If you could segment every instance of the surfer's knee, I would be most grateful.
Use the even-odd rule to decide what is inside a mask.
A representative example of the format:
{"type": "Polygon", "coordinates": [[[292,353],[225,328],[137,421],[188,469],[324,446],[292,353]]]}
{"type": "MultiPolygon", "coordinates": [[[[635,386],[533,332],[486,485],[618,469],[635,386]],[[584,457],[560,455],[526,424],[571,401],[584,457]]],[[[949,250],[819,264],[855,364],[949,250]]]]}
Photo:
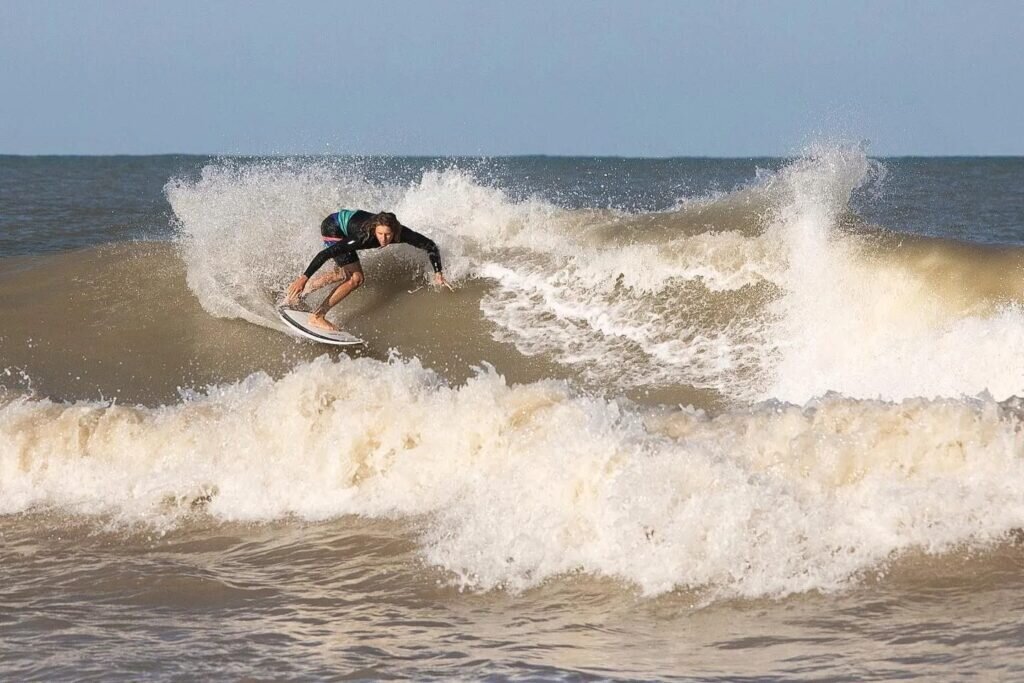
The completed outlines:
{"type": "Polygon", "coordinates": [[[349,279],[352,289],[360,287],[364,280],[363,273],[359,271],[355,271],[350,274],[349,279]]]}

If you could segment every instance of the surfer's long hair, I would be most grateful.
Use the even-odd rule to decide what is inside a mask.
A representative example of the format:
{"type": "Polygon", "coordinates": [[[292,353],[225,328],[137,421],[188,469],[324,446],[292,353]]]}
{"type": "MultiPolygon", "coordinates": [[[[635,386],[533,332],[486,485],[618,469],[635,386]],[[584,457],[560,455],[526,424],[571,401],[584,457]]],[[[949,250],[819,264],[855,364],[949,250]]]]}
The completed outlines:
{"type": "Polygon", "coordinates": [[[390,228],[393,233],[395,242],[400,241],[402,226],[394,213],[388,212],[379,212],[373,216],[371,223],[370,221],[371,230],[375,230],[376,227],[382,225],[390,228]]]}

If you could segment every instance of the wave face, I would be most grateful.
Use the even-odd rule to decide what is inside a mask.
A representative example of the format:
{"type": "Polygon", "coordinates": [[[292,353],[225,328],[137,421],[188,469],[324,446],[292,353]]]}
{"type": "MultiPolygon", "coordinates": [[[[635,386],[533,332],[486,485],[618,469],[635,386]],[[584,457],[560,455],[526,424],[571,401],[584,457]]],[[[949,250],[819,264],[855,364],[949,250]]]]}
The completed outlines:
{"type": "Polygon", "coordinates": [[[200,511],[222,520],[322,519],[349,514],[420,519],[424,555],[471,587],[523,589],[565,572],[583,571],[629,581],[649,595],[680,588],[705,591],[713,597],[782,595],[796,591],[836,589],[909,547],[933,552],[996,543],[1024,519],[1021,411],[1016,401],[915,399],[894,403],[828,397],[803,407],[769,404],[712,418],[700,411],[654,409],[575,393],[566,383],[551,381],[511,386],[490,370],[461,386],[451,386],[416,361],[330,360],[325,357],[299,366],[278,381],[262,375],[188,396],[178,404],[157,409],[8,397],[0,408],[0,515],[48,507],[158,526],[176,525],[200,511]]]}
{"type": "MultiPolygon", "coordinates": [[[[440,243],[450,277],[460,286],[479,287],[479,321],[450,322],[452,335],[484,335],[571,370],[581,381],[615,395],[628,390],[683,386],[709,390],[735,404],[775,399],[802,403],[832,390],[848,397],[891,399],[989,394],[1001,399],[1024,391],[1024,324],[1022,278],[1024,252],[1011,247],[997,251],[936,239],[901,237],[860,224],[850,207],[852,196],[872,193],[886,171],[855,148],[820,148],[730,193],[681,200],[670,210],[650,213],[562,207],[537,197],[519,198],[458,168],[426,172],[407,186],[370,181],[353,167],[330,162],[220,162],[207,167],[197,182],[174,181],[165,190],[176,215],[191,289],[209,313],[278,328],[272,302],[320,246],[316,225],[337,207],[387,208],[440,243]]],[[[426,274],[426,260],[412,249],[398,246],[381,255],[364,252],[364,263],[404,264],[405,272],[426,274]]],[[[444,317],[444,298],[434,297],[425,304],[444,317]]]]}

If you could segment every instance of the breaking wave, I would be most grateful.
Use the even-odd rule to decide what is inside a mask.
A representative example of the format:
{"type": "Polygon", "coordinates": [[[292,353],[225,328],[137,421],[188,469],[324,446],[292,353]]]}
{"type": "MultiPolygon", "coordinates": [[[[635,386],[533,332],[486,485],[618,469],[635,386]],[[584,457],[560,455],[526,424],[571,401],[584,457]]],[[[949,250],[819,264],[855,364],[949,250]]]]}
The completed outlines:
{"type": "MultiPolygon", "coordinates": [[[[480,285],[479,320],[463,329],[452,323],[451,335],[485,334],[513,345],[524,356],[539,356],[572,369],[583,382],[615,394],[640,387],[688,386],[711,390],[731,401],[745,403],[776,399],[801,403],[829,391],[866,399],[974,395],[985,390],[1002,399],[1024,390],[1024,251],[1018,248],[995,249],[941,240],[901,236],[860,224],[850,208],[851,197],[870,188],[885,169],[857,149],[830,147],[816,150],[729,193],[707,198],[682,198],[673,210],[651,213],[563,208],[539,198],[513,199],[508,192],[456,168],[426,172],[409,185],[374,184],[340,162],[224,162],[207,167],[198,182],[170,182],[166,192],[176,215],[191,289],[209,313],[277,327],[272,304],[320,246],[316,227],[323,216],[343,206],[395,210],[403,221],[432,236],[441,246],[449,275],[456,285],[480,285]]],[[[421,285],[427,278],[425,259],[410,247],[398,246],[378,255],[365,252],[368,263],[401,263],[421,285]]],[[[444,298],[427,301],[444,317],[444,298]]]]}
{"type": "Polygon", "coordinates": [[[580,394],[563,382],[550,381],[514,386],[487,368],[462,386],[452,386],[414,360],[372,361],[321,357],[276,380],[260,373],[236,384],[217,386],[160,409],[89,402],[62,404],[31,398],[7,399],[0,408],[0,514],[49,508],[159,526],[180,524],[199,511],[222,520],[324,519],[348,514],[418,520],[424,556],[470,587],[524,589],[557,575],[581,571],[628,581],[650,595],[683,587],[713,596],[778,596],[798,591],[839,589],[903,551],[916,548],[932,553],[997,543],[1024,520],[1024,465],[1020,407],[1016,401],[908,399],[900,402],[858,401],[831,395],[803,406],[769,403],[712,417],[699,410],[654,408],[580,394]]]}

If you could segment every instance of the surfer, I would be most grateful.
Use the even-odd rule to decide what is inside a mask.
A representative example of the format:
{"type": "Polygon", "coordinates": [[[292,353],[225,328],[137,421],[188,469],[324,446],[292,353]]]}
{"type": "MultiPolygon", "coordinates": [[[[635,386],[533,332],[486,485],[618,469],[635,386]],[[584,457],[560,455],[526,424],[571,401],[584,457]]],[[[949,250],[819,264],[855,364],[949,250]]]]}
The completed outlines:
{"type": "Polygon", "coordinates": [[[357,251],[362,249],[383,248],[393,243],[404,243],[426,251],[434,271],[436,284],[449,286],[444,277],[438,248],[432,240],[400,223],[394,213],[382,212],[374,214],[360,210],[341,210],[327,216],[320,225],[325,247],[313,259],[305,271],[290,284],[284,304],[287,308],[299,305],[303,296],[329,285],[338,284],[311,315],[310,325],[337,332],[337,327],[325,318],[327,312],[363,283],[364,278],[357,251]],[[332,270],[313,277],[329,258],[334,260],[335,266],[332,270]]]}

